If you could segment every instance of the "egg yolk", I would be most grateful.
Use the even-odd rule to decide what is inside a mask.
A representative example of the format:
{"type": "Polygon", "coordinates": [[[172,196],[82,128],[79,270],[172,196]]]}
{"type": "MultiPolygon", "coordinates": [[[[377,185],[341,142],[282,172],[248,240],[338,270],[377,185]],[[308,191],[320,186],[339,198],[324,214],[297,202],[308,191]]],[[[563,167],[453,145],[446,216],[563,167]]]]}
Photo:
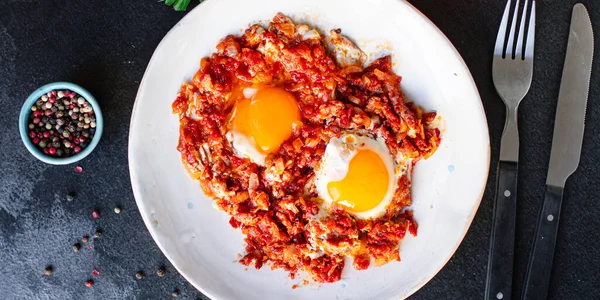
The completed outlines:
{"type": "Polygon", "coordinates": [[[384,198],[389,188],[389,177],[388,170],[382,159],[376,152],[369,150],[359,150],[349,163],[347,175],[342,180],[328,183],[328,191],[333,200],[339,204],[345,206],[349,211],[356,212],[363,212],[375,208],[384,198]]]}
{"type": "Polygon", "coordinates": [[[277,150],[281,144],[291,136],[294,126],[300,124],[300,114],[297,102],[294,96],[290,93],[281,88],[275,87],[265,87],[258,90],[252,99],[243,99],[237,103],[235,111],[234,122],[234,129],[245,135],[254,139],[259,151],[266,153],[271,153],[277,150]]]}

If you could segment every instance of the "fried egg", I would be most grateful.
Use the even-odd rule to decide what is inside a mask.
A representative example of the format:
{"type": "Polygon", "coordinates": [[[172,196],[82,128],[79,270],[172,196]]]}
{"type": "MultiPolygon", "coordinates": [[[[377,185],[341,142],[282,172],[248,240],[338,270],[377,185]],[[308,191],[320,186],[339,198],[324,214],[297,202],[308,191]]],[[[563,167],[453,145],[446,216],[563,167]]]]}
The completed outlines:
{"type": "Polygon", "coordinates": [[[377,218],[384,214],[386,208],[392,200],[397,180],[395,173],[395,163],[388,149],[383,140],[352,134],[347,134],[339,138],[332,138],[326,148],[321,164],[316,172],[315,187],[319,197],[323,199],[325,204],[329,205],[336,203],[344,207],[347,212],[361,219],[377,218]]]}
{"type": "Polygon", "coordinates": [[[236,102],[230,122],[230,130],[226,136],[232,143],[237,155],[248,158],[260,165],[265,165],[265,157],[270,153],[276,152],[281,144],[292,135],[294,128],[301,125],[300,112],[294,95],[279,87],[267,86],[259,88],[247,88],[243,90],[244,97],[236,102]]]}

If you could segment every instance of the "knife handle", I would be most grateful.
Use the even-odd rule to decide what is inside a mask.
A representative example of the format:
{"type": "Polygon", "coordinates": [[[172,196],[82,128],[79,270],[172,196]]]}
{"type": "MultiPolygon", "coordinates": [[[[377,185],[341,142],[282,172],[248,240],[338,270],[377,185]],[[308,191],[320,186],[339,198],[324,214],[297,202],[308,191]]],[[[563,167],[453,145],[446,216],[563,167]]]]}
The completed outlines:
{"type": "Polygon", "coordinates": [[[512,282],[515,228],[517,185],[518,163],[514,162],[500,161],[498,167],[497,186],[493,216],[493,220],[490,249],[489,256],[485,298],[486,300],[497,299],[510,300],[512,295],[512,282]]]}
{"type": "Polygon", "coordinates": [[[523,299],[537,299],[546,300],[547,296],[550,279],[557,236],[559,224],[559,220],[562,202],[563,188],[550,185],[547,185],[546,190],[545,197],[539,218],[534,241],[531,252],[524,286],[523,299]]]}

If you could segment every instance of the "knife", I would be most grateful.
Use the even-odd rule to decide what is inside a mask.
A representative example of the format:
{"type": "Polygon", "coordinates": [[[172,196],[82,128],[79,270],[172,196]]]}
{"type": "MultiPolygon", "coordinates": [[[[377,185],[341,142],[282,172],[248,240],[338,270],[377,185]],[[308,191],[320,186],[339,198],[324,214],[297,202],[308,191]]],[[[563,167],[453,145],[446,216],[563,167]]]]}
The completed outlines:
{"type": "Polygon", "coordinates": [[[577,168],[580,160],[583,138],[585,117],[591,73],[593,50],[593,34],[592,25],[587,10],[583,4],[576,4],[573,9],[570,31],[557,106],[551,154],[547,179],[545,197],[539,218],[528,266],[522,299],[546,299],[548,291],[559,222],[564,187],[567,179],[577,168]]]}

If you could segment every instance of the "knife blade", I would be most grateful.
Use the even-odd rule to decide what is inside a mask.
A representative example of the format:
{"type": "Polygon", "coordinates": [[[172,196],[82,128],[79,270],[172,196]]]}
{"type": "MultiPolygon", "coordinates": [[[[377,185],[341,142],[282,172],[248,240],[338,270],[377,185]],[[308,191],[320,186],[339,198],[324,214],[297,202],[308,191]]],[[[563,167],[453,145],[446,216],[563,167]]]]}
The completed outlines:
{"type": "Polygon", "coordinates": [[[583,139],[585,115],[590,81],[594,44],[592,26],[587,10],[582,4],[576,4],[573,11],[570,33],[557,106],[553,140],[547,180],[547,184],[563,188],[566,180],[576,169],[579,163],[583,139]]]}
{"type": "Polygon", "coordinates": [[[567,179],[577,168],[579,164],[583,140],[584,127],[592,65],[594,40],[591,21],[587,10],[583,4],[576,4],[573,9],[566,55],[557,105],[551,154],[547,178],[545,197],[540,214],[528,266],[522,299],[546,299],[548,291],[556,241],[564,186],[567,179]]]}

